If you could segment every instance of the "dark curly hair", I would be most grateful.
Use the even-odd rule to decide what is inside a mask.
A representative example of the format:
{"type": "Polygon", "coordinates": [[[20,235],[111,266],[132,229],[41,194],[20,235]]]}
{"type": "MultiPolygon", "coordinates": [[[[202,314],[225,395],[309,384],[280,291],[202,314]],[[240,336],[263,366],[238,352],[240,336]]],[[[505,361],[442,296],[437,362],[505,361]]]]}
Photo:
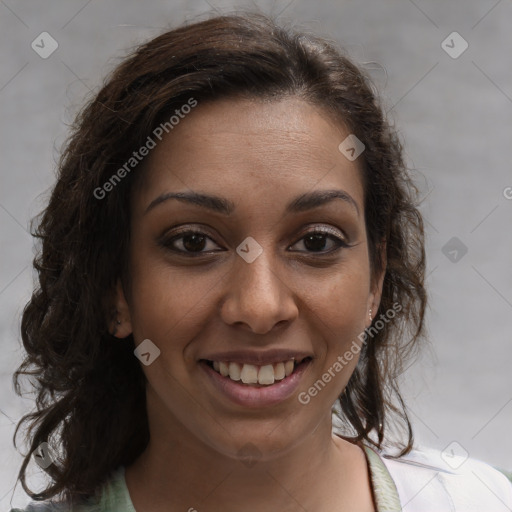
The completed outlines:
{"type": "Polygon", "coordinates": [[[237,13],[194,22],[166,32],[135,49],[112,71],[100,90],[78,114],[59,161],[58,176],[46,208],[32,220],[32,235],[42,241],[34,262],[39,282],[23,312],[20,331],[27,356],[12,377],[17,395],[21,395],[20,376],[28,377],[36,393],[36,410],[20,419],[13,438],[15,446],[19,428],[28,421],[25,440],[30,446],[17,476],[26,492],[35,500],[45,500],[57,495],[71,500],[91,496],[118,465],[128,466],[145,450],[149,437],[145,397],[145,378],[132,343],[121,343],[109,331],[115,285],[119,278],[129,285],[127,268],[130,219],[130,195],[143,175],[144,163],[140,164],[115,185],[115,190],[100,200],[97,192],[147,139],[158,124],[193,97],[199,102],[238,97],[272,100],[293,96],[320,107],[364,142],[365,150],[359,158],[365,195],[365,212],[372,276],[386,268],[380,310],[384,312],[399,304],[401,309],[363,344],[359,362],[339,400],[339,418],[355,435],[346,439],[365,441],[379,448],[386,442],[391,427],[402,431],[401,457],[413,448],[413,432],[396,381],[424,335],[426,296],[424,285],[425,261],[423,220],[416,206],[417,192],[404,162],[401,143],[376,96],[370,78],[347,58],[334,42],[278,23],[261,13],[237,13]],[[43,492],[35,493],[27,487],[26,472],[32,453],[44,442],[58,448],[56,461],[45,469],[52,481],[43,492]],[[385,239],[385,262],[379,248],[385,239]]]}

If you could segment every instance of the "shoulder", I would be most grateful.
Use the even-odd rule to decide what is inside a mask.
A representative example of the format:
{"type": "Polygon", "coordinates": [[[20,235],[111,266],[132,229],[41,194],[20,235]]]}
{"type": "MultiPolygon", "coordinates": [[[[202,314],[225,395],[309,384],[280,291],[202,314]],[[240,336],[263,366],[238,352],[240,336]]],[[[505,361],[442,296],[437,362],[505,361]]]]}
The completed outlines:
{"type": "Polygon", "coordinates": [[[12,509],[8,512],[59,512],[70,511],[69,506],[63,503],[45,502],[32,502],[25,507],[27,508],[20,509],[18,508],[12,509]]]}
{"type": "Polygon", "coordinates": [[[96,495],[90,498],[87,502],[79,504],[73,503],[51,501],[37,502],[33,501],[27,505],[25,509],[11,509],[10,512],[119,512],[135,512],[126,487],[124,477],[124,467],[122,466],[113,471],[108,479],[101,487],[96,495]]]}
{"type": "Polygon", "coordinates": [[[18,508],[9,510],[9,512],[108,512],[97,504],[75,506],[65,502],[54,502],[50,501],[38,502],[31,501],[25,508],[21,509],[18,508]]]}
{"type": "Polygon", "coordinates": [[[379,453],[396,486],[404,512],[420,512],[430,510],[442,511],[489,512],[509,512],[512,508],[512,483],[504,474],[488,464],[477,459],[450,454],[439,450],[422,446],[414,449],[408,454],[398,459],[392,459],[384,453],[379,453]]]}

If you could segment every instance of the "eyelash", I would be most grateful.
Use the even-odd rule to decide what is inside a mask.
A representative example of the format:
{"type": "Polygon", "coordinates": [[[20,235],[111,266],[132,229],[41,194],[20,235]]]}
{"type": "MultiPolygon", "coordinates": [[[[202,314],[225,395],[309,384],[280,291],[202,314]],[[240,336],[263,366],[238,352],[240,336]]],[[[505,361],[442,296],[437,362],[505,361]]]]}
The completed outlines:
{"type": "MultiPolygon", "coordinates": [[[[192,252],[186,251],[172,247],[173,243],[177,240],[184,238],[185,236],[194,234],[202,236],[210,240],[215,241],[206,233],[199,230],[188,228],[170,237],[164,238],[158,244],[164,247],[164,248],[179,254],[189,257],[197,257],[223,251],[216,251],[192,252]]],[[[307,236],[314,234],[319,234],[328,236],[332,240],[334,240],[337,246],[335,248],[325,251],[305,251],[310,254],[325,255],[337,252],[341,249],[352,247],[347,242],[335,234],[337,231],[327,228],[320,229],[316,228],[307,232],[298,240],[293,245],[302,240],[307,236]]],[[[296,252],[304,252],[302,251],[293,251],[296,252]]]]}

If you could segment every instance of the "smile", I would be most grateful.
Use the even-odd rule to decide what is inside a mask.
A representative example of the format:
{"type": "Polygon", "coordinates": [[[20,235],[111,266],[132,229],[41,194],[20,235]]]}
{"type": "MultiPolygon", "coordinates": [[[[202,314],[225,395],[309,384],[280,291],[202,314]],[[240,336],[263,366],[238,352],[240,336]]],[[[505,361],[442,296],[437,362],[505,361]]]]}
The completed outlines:
{"type": "Polygon", "coordinates": [[[296,392],[303,377],[311,365],[313,357],[306,357],[299,360],[290,359],[272,364],[259,365],[228,361],[215,361],[203,359],[199,361],[199,366],[205,373],[209,381],[213,386],[209,388],[215,396],[219,396],[223,402],[227,399],[229,403],[248,408],[258,408],[276,405],[288,399],[296,392]]]}
{"type": "Polygon", "coordinates": [[[311,359],[310,356],[297,361],[293,358],[289,360],[273,364],[261,365],[224,361],[213,361],[205,360],[206,364],[215,371],[221,375],[229,378],[234,381],[240,381],[244,384],[266,386],[272,385],[277,381],[281,381],[293,373],[295,368],[306,359],[311,359]]]}

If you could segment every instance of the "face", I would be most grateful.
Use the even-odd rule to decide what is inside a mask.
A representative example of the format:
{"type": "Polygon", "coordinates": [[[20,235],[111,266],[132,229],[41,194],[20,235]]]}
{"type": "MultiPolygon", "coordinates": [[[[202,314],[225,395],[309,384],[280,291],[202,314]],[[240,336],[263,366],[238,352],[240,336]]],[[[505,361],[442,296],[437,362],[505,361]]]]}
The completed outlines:
{"type": "Polygon", "coordinates": [[[295,98],[271,102],[232,100],[200,104],[165,137],[147,156],[145,184],[133,193],[130,258],[131,292],[128,297],[118,284],[116,305],[120,315],[119,338],[132,333],[148,364],[141,364],[147,378],[148,416],[155,429],[201,441],[214,452],[236,458],[248,443],[253,443],[263,457],[278,455],[312,434],[322,422],[330,425],[332,404],[344,389],[357,363],[361,334],[370,323],[369,310],[377,311],[383,276],[377,277],[372,286],[364,213],[364,193],[358,161],[349,161],[337,148],[349,133],[320,109],[295,98]],[[353,358],[343,357],[349,350],[353,358]],[[184,194],[178,199],[170,194],[184,194]]]}

